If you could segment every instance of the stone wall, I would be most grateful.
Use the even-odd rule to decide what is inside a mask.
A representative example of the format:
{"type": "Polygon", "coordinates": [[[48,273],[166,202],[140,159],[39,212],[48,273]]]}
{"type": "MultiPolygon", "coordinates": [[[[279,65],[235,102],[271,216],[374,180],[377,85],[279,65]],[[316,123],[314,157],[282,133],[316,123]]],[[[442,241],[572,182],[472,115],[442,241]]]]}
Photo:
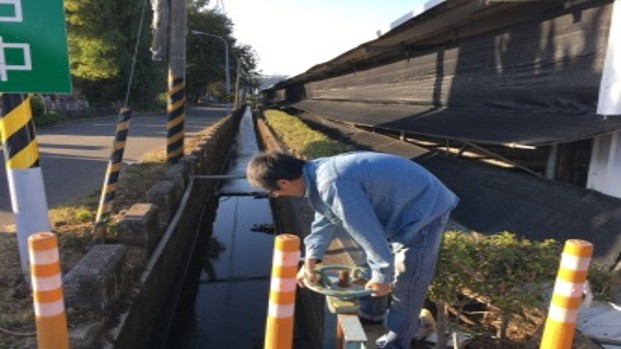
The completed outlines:
{"type": "Polygon", "coordinates": [[[160,181],[154,184],[147,194],[147,202],[137,203],[128,210],[118,225],[118,244],[93,246],[81,261],[64,276],[65,298],[68,310],[77,309],[92,314],[91,320],[70,331],[71,348],[147,348],[163,316],[171,316],[170,295],[176,292],[189,262],[198,233],[198,224],[209,196],[216,188],[216,181],[194,180],[192,175],[220,174],[224,167],[244,109],[241,108],[232,115],[223,119],[211,127],[193,151],[168,170],[160,181]]]}

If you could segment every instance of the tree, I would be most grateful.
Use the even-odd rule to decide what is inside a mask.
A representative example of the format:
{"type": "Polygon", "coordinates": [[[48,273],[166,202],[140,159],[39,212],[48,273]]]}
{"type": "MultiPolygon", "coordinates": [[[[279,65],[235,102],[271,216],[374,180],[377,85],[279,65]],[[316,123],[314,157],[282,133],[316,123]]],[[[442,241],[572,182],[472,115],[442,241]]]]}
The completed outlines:
{"type": "MultiPolygon", "coordinates": [[[[201,96],[207,93],[208,86],[225,80],[225,57],[224,59],[225,48],[222,41],[213,37],[190,35],[187,38],[187,75],[186,88],[188,99],[195,101],[201,96]]],[[[228,17],[216,11],[203,8],[196,8],[191,6],[188,10],[188,31],[194,30],[219,36],[226,40],[231,50],[236,40],[231,37],[232,29],[232,23],[228,17]]],[[[232,61],[231,57],[228,58],[232,61]]]]}
{"type": "MultiPolygon", "coordinates": [[[[225,62],[223,42],[217,38],[202,36],[189,35],[187,39],[187,69],[186,88],[188,99],[195,101],[201,96],[208,93],[224,100],[231,100],[233,96],[226,96],[223,82],[225,78],[225,62]]],[[[255,86],[258,80],[256,54],[250,46],[246,45],[237,46],[236,39],[232,36],[233,28],[233,22],[224,14],[216,10],[207,9],[198,2],[193,2],[188,9],[188,31],[194,30],[219,36],[227,41],[229,48],[229,75],[236,78],[238,61],[239,59],[241,76],[240,81],[240,86],[255,86]]]]}
{"type": "MultiPolygon", "coordinates": [[[[66,0],[65,4],[71,71],[73,77],[75,89],[81,93],[95,106],[117,104],[124,101],[128,84],[136,42],[136,38],[145,0],[66,0]]],[[[186,50],[186,94],[189,100],[195,100],[210,88],[212,93],[224,98],[225,61],[223,43],[218,39],[188,35],[186,50]]],[[[257,80],[255,52],[248,46],[236,47],[236,39],[232,36],[233,23],[225,14],[207,8],[208,0],[188,0],[188,31],[196,30],[220,36],[226,40],[230,50],[230,76],[235,76],[236,70],[235,57],[241,57],[241,70],[243,74],[239,84],[243,86],[255,86],[257,80]]],[[[150,26],[153,13],[148,1],[135,64],[130,93],[130,107],[143,108],[151,106],[157,95],[166,90],[166,62],[152,62],[150,49],[152,34],[150,26]]]]}
{"type": "Polygon", "coordinates": [[[242,45],[235,48],[235,56],[239,68],[236,72],[236,79],[238,82],[236,85],[236,91],[239,95],[239,102],[244,103],[244,98],[249,92],[251,93],[260,86],[260,74],[256,71],[257,67],[257,57],[256,53],[250,45],[242,45]]]}
{"type": "MultiPolygon", "coordinates": [[[[124,100],[127,88],[140,20],[143,10],[144,0],[66,0],[65,4],[71,72],[74,79],[74,86],[94,105],[107,105],[124,100]]],[[[147,2],[146,17],[143,23],[142,33],[136,61],[131,93],[131,100],[141,107],[149,106],[158,92],[158,85],[164,86],[164,75],[162,67],[151,61],[150,49],[151,33],[149,29],[151,10],[147,2]]]]}

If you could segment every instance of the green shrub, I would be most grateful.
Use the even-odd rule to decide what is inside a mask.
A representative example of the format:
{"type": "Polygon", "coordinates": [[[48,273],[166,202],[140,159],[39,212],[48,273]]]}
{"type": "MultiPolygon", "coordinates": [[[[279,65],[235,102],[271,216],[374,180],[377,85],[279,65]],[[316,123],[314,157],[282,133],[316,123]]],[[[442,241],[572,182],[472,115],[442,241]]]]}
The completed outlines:
{"type": "MultiPolygon", "coordinates": [[[[462,315],[465,306],[475,302],[484,304],[492,317],[499,320],[496,335],[501,339],[506,338],[506,332],[511,319],[538,309],[544,314],[549,305],[543,297],[552,289],[559,266],[562,248],[556,240],[535,241],[519,238],[509,231],[487,236],[483,235],[451,231],[445,234],[440,250],[435,277],[430,288],[429,296],[438,306],[438,336],[445,335],[448,325],[448,308],[462,315]]],[[[619,285],[619,278],[614,273],[604,270],[598,265],[592,264],[587,275],[596,299],[611,299],[615,287],[619,285]]],[[[473,328],[477,332],[485,332],[485,328],[473,328]]],[[[440,336],[439,343],[446,343],[440,336]]],[[[459,318],[454,325],[459,326],[459,318]]]]}
{"type": "MultiPolygon", "coordinates": [[[[505,339],[509,322],[512,317],[534,308],[544,308],[542,296],[554,281],[560,258],[560,245],[552,240],[536,242],[518,238],[513,234],[506,232],[487,236],[460,232],[447,232],[442,243],[435,277],[430,290],[430,297],[438,306],[438,334],[444,335],[448,326],[447,309],[452,309],[462,315],[465,306],[473,302],[485,304],[492,317],[500,320],[496,335],[501,339],[505,339]]],[[[484,328],[474,327],[475,332],[485,332],[484,328]]],[[[440,338],[439,343],[447,343],[440,338]]]]}
{"type": "Polygon", "coordinates": [[[333,155],[354,150],[352,146],[346,145],[331,139],[327,136],[311,128],[298,118],[292,116],[284,112],[275,110],[267,110],[263,113],[269,126],[273,128],[286,146],[299,156],[308,159],[333,155]]]}
{"type": "Polygon", "coordinates": [[[505,339],[509,322],[512,317],[533,308],[545,308],[542,297],[554,282],[560,259],[561,247],[555,240],[547,240],[540,242],[535,242],[525,239],[518,238],[513,234],[504,232],[489,236],[481,240],[481,254],[477,285],[480,287],[477,292],[498,310],[497,316],[500,320],[497,336],[501,339],[505,339]]]}
{"type": "Polygon", "coordinates": [[[75,218],[77,221],[84,222],[92,221],[94,219],[93,212],[90,210],[83,208],[76,210],[75,214],[75,218]]]}
{"type": "Polygon", "coordinates": [[[32,118],[40,117],[45,114],[46,110],[45,102],[44,102],[43,98],[39,95],[34,95],[30,97],[30,105],[32,113],[32,118]]]}
{"type": "Polygon", "coordinates": [[[157,95],[153,103],[153,107],[156,109],[163,109],[165,110],[167,106],[167,94],[168,93],[164,92],[157,95]]]}
{"type": "Polygon", "coordinates": [[[590,285],[594,298],[603,301],[612,302],[616,301],[614,295],[621,286],[621,275],[618,273],[611,272],[607,270],[602,266],[596,263],[592,263],[589,268],[587,279],[590,285]]]}
{"type": "Polygon", "coordinates": [[[34,117],[34,122],[37,127],[40,127],[53,125],[61,122],[67,119],[67,117],[63,114],[56,111],[50,111],[42,115],[34,117]]]}
{"type": "MultiPolygon", "coordinates": [[[[477,278],[470,280],[471,276],[478,272],[479,255],[478,236],[459,232],[447,232],[444,236],[439,252],[435,276],[430,287],[428,297],[436,303],[437,311],[437,329],[439,348],[447,348],[443,344],[447,343],[447,330],[449,326],[448,313],[449,309],[453,309],[459,313],[463,313],[463,308],[471,302],[470,298],[461,296],[466,287],[478,289],[477,278]]],[[[458,320],[455,325],[459,326],[458,320]]]]}

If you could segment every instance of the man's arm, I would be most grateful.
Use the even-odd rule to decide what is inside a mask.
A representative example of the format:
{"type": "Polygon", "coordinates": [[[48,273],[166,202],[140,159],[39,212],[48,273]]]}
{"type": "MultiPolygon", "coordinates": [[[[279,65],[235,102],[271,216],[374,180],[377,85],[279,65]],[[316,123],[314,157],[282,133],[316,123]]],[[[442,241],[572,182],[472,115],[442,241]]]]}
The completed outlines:
{"type": "Polygon", "coordinates": [[[389,248],[386,235],[367,196],[357,182],[346,179],[339,179],[321,193],[322,198],[329,204],[333,211],[341,220],[344,228],[365,251],[367,260],[371,269],[372,275],[367,288],[377,288],[380,293],[392,283],[394,275],[394,266],[392,254],[389,248]]]}
{"type": "Polygon", "coordinates": [[[311,233],[304,238],[305,252],[305,259],[311,259],[322,260],[327,248],[334,237],[337,227],[323,215],[317,212],[316,211],[314,219],[311,225],[311,233]]]}
{"type": "Polygon", "coordinates": [[[311,227],[311,233],[304,239],[305,249],[305,263],[300,269],[297,275],[298,284],[300,287],[304,287],[302,280],[305,278],[312,282],[316,282],[320,279],[314,272],[316,264],[320,262],[324,255],[327,248],[334,236],[336,228],[327,218],[319,213],[315,213],[315,217],[311,227]]]}

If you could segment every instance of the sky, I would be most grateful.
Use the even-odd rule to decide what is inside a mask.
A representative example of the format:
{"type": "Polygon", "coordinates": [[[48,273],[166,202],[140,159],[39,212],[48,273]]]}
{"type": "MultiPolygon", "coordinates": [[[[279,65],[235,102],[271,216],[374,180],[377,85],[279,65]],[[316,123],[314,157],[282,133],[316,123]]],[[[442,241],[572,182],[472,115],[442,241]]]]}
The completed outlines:
{"type": "Polygon", "coordinates": [[[234,23],[234,36],[239,44],[250,45],[258,55],[259,69],[264,75],[284,75],[293,76],[304,72],[313,66],[330,60],[364,43],[377,38],[377,31],[387,32],[392,22],[423,5],[426,0],[239,0],[210,0],[211,7],[219,7],[234,23]]]}

